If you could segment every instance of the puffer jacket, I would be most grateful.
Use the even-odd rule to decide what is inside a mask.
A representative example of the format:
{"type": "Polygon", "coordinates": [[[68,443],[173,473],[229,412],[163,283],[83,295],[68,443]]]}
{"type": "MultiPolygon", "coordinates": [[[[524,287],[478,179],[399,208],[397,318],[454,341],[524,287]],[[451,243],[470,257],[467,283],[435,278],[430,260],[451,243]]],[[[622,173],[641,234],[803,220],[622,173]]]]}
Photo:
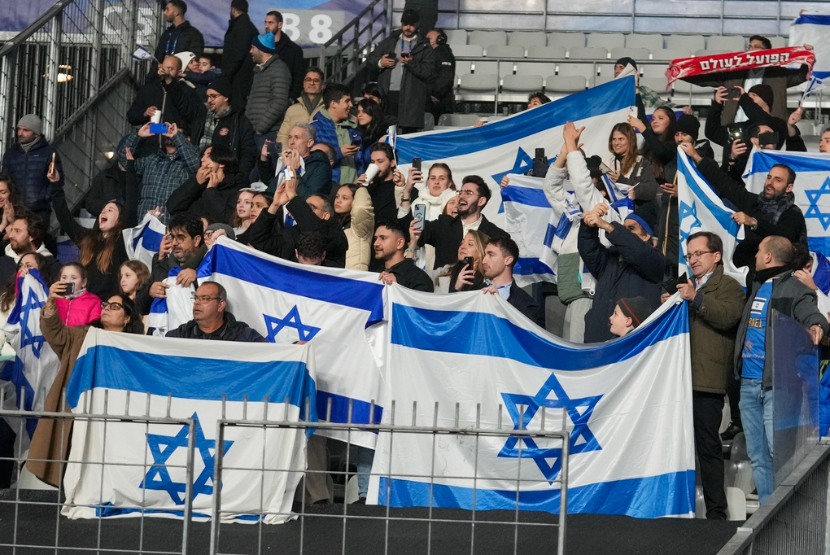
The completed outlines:
{"type": "Polygon", "coordinates": [[[61,322],[68,326],[72,326],[85,325],[98,319],[101,313],[101,298],[85,290],[78,296],[70,299],[59,297],[55,299],[56,305],[61,322]]]}
{"type": "Polygon", "coordinates": [[[351,211],[351,222],[350,227],[344,229],[348,243],[348,249],[346,255],[346,268],[368,271],[372,253],[372,242],[375,218],[371,199],[366,187],[359,187],[355,193],[351,211]]]}
{"type": "Polygon", "coordinates": [[[55,160],[57,169],[60,175],[64,175],[60,158],[55,149],[42,135],[28,151],[24,150],[17,141],[4,153],[2,161],[2,169],[13,177],[22,195],[24,205],[32,211],[42,211],[50,209],[50,183],[46,177],[53,153],[55,153],[55,160]]]}
{"type": "Polygon", "coordinates": [[[253,81],[245,113],[257,134],[263,134],[278,130],[289,104],[289,92],[291,80],[291,76],[288,66],[275,55],[264,63],[255,67],[253,81]]]}

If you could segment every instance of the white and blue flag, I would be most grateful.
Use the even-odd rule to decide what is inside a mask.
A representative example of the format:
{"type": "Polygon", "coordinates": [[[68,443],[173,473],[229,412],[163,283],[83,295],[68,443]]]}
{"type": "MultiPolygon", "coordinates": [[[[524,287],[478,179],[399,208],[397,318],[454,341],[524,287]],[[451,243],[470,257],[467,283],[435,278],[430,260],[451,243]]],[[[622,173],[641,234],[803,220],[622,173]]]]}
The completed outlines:
{"type": "Polygon", "coordinates": [[[578,126],[587,127],[580,138],[586,153],[603,153],[608,151],[608,138],[614,124],[627,121],[630,107],[635,106],[635,85],[633,76],[607,83],[482,126],[448,131],[434,131],[398,136],[396,143],[398,165],[405,175],[414,157],[422,157],[424,173],[434,161],[449,164],[459,184],[462,176],[473,174],[480,175],[489,185],[494,195],[485,208],[486,215],[492,219],[501,209],[500,182],[506,174],[525,174],[532,168],[535,149],[544,147],[547,152],[559,152],[563,142],[562,129],[567,122],[572,121],[578,126]]]}
{"type": "Polygon", "coordinates": [[[813,13],[809,10],[805,10],[790,26],[789,41],[790,46],[802,46],[806,44],[812,45],[815,58],[812,74],[808,81],[800,86],[805,92],[805,96],[809,96],[814,92],[825,87],[825,82],[830,75],[830,42],[828,38],[830,34],[830,14],[813,13]]]}
{"type": "Polygon", "coordinates": [[[747,268],[737,268],[732,261],[732,256],[737,245],[744,237],[743,228],[730,218],[736,212],[727,206],[718,194],[704,178],[682,150],[678,147],[677,162],[678,171],[677,175],[680,240],[678,265],[679,275],[685,273],[690,277],[692,273],[684,258],[687,254],[686,238],[699,231],[708,231],[717,234],[722,240],[724,249],[722,259],[724,266],[724,273],[742,284],[746,283],[747,268]]]}
{"type": "MultiPolygon", "coordinates": [[[[7,340],[13,348],[16,354],[15,358],[4,362],[0,370],[0,386],[4,391],[5,399],[3,408],[9,410],[42,411],[46,397],[59,370],[59,359],[43,336],[40,325],[40,313],[48,297],[48,286],[37,270],[33,269],[25,276],[18,276],[16,302],[3,329],[7,340]]],[[[27,418],[23,424],[24,433],[19,438],[19,453],[25,451],[37,425],[37,418],[27,418]]],[[[20,421],[12,418],[9,424],[15,431],[19,432],[20,421]]]]}
{"type": "Polygon", "coordinates": [[[152,268],[152,263],[153,255],[158,253],[161,243],[166,232],[166,226],[156,217],[148,213],[137,227],[126,229],[122,232],[128,257],[130,260],[138,260],[144,263],[148,268],[152,268]]]}
{"type": "MultiPolygon", "coordinates": [[[[371,417],[375,423],[379,423],[384,409],[379,403],[381,387],[380,360],[382,356],[384,286],[378,279],[378,274],[337,268],[302,265],[268,255],[225,238],[220,238],[207,254],[198,271],[198,281],[210,279],[223,285],[228,293],[228,308],[238,320],[244,321],[271,342],[283,344],[300,341],[313,343],[315,347],[317,381],[317,400],[321,419],[326,419],[330,404],[332,422],[348,422],[350,411],[352,422],[368,423],[371,417]]],[[[361,431],[343,432],[332,430],[319,430],[321,434],[371,448],[376,440],[375,434],[361,431]]]]}
{"type": "Polygon", "coordinates": [[[190,441],[194,447],[191,499],[194,518],[209,518],[216,488],[221,488],[222,519],[243,522],[258,521],[256,514],[266,513],[263,523],[280,523],[289,519],[295,491],[305,469],[306,431],[302,428],[257,428],[226,426],[222,445],[217,445],[217,419],[243,420],[316,421],[315,386],[312,346],[280,345],[146,337],[89,328],[67,388],[67,404],[73,412],[175,419],[179,422],[75,419],[69,461],[64,479],[66,502],[61,513],[70,518],[127,517],[145,515],[180,517],[183,513],[188,479],[186,465],[190,441]],[[215,457],[221,453],[224,468],[220,483],[214,480],[215,457]]]}
{"type": "Polygon", "coordinates": [[[380,433],[370,481],[369,501],[396,507],[423,506],[485,510],[517,510],[558,512],[560,488],[561,440],[511,437],[510,430],[532,430],[555,429],[565,409],[569,436],[568,512],[610,514],[647,518],[670,516],[693,517],[695,509],[695,460],[692,422],[689,323],[686,303],[665,302],[648,320],[624,338],[601,344],[575,345],[533,326],[501,297],[477,292],[446,295],[426,294],[391,285],[389,292],[390,324],[386,377],[390,396],[396,400],[395,422],[431,426],[503,430],[504,436],[441,435],[438,444],[430,434],[380,433]]]}
{"type": "Polygon", "coordinates": [[[785,164],[797,174],[793,190],[796,205],[800,207],[805,219],[810,250],[820,253],[826,257],[830,255],[830,156],[821,153],[787,152],[768,150],[757,150],[752,153],[743,176],[748,190],[754,193],[762,193],[766,177],[773,164],[785,164]]]}

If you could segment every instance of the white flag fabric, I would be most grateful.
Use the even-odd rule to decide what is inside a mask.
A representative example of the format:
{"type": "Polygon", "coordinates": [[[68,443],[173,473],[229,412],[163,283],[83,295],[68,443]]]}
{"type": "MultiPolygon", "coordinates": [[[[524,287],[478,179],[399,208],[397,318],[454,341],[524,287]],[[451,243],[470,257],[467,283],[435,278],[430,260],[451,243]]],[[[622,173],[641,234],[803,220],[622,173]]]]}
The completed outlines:
{"type": "MultiPolygon", "coordinates": [[[[23,409],[27,411],[42,411],[45,399],[59,370],[59,359],[42,335],[40,325],[40,313],[48,297],[48,286],[37,270],[33,269],[24,277],[17,277],[17,294],[15,304],[3,329],[7,340],[16,353],[15,359],[4,362],[0,370],[0,386],[5,392],[5,409],[23,409]]],[[[23,437],[18,437],[20,453],[28,448],[28,441],[33,434],[37,423],[36,417],[26,419],[23,437]]],[[[15,431],[19,432],[20,421],[11,418],[9,424],[15,431]]]]}
{"type": "Polygon", "coordinates": [[[821,153],[787,152],[768,150],[757,150],[752,153],[743,176],[748,190],[754,193],[762,193],[766,176],[772,166],[776,164],[786,164],[797,174],[793,191],[796,205],[800,207],[805,219],[810,250],[820,253],[826,257],[830,256],[830,155],[821,153]]]}
{"type": "Polygon", "coordinates": [[[827,86],[825,82],[830,74],[830,32],[830,14],[811,13],[807,10],[795,20],[790,27],[789,38],[789,46],[812,45],[814,49],[815,61],[812,74],[806,83],[802,84],[799,88],[809,94],[827,86]]]}
{"type": "MultiPolygon", "coordinates": [[[[321,419],[325,419],[330,402],[332,422],[348,422],[350,409],[353,422],[368,423],[371,412],[375,423],[380,422],[383,409],[379,403],[381,383],[379,361],[382,356],[384,287],[378,279],[378,274],[344,269],[302,265],[271,256],[222,237],[209,251],[198,270],[199,281],[210,279],[223,285],[228,292],[228,307],[237,319],[245,322],[271,342],[290,343],[297,341],[311,341],[315,347],[317,381],[317,401],[321,419]]],[[[376,434],[360,431],[344,432],[332,430],[319,430],[321,434],[371,448],[375,444],[376,434]]]]}
{"type": "MultiPolygon", "coordinates": [[[[563,408],[567,411],[570,448],[568,483],[568,511],[574,513],[616,514],[644,518],[670,516],[693,517],[695,508],[695,457],[693,443],[688,313],[686,303],[665,302],[649,319],[626,337],[602,344],[574,345],[533,326],[499,296],[476,292],[447,295],[425,294],[393,285],[388,292],[390,323],[386,378],[390,397],[396,400],[395,422],[407,424],[449,426],[474,427],[480,417],[480,428],[511,430],[539,430],[544,406],[548,431],[563,408]]],[[[560,484],[553,482],[561,468],[561,442],[490,436],[442,436],[437,448],[429,434],[381,433],[378,439],[368,500],[393,507],[418,506],[486,510],[518,508],[558,513],[560,484]],[[523,480],[517,494],[518,473],[523,480]]]]}
{"type": "Polygon", "coordinates": [[[133,53],[133,58],[137,61],[144,61],[148,60],[153,59],[153,54],[149,50],[139,44],[137,48],[133,53]]]}
{"type": "Polygon", "coordinates": [[[147,213],[140,224],[133,228],[126,229],[122,232],[128,257],[132,260],[138,260],[144,263],[148,268],[152,268],[152,263],[153,255],[158,253],[161,243],[166,232],[166,227],[158,218],[147,213]]]}
{"type": "Polygon", "coordinates": [[[532,168],[534,149],[544,147],[548,153],[558,153],[563,143],[562,129],[567,122],[573,121],[577,127],[587,126],[580,138],[587,153],[608,153],[608,139],[614,124],[627,121],[630,107],[635,106],[635,86],[633,76],[607,83],[482,126],[448,131],[434,131],[398,136],[396,143],[398,165],[405,176],[413,157],[421,157],[425,174],[434,161],[448,164],[459,183],[463,176],[473,174],[480,175],[489,185],[494,195],[485,208],[485,214],[492,220],[501,208],[500,180],[507,174],[524,174],[532,168]]]}
{"type": "Polygon", "coordinates": [[[690,277],[692,273],[684,258],[687,254],[686,238],[699,231],[709,231],[715,233],[722,239],[724,250],[722,259],[724,264],[724,273],[742,284],[746,283],[747,268],[737,268],[732,261],[732,256],[737,245],[743,238],[743,228],[730,218],[735,212],[727,206],[718,194],[704,178],[682,150],[678,148],[677,161],[678,171],[677,176],[679,209],[680,241],[678,268],[680,276],[685,272],[690,277]]]}
{"type": "MultiPolygon", "coordinates": [[[[279,523],[289,519],[294,494],[305,469],[306,433],[302,428],[256,428],[226,427],[224,443],[217,445],[217,420],[221,418],[259,420],[316,421],[314,369],[311,345],[301,346],[145,337],[89,328],[67,388],[67,403],[74,413],[167,417],[193,420],[194,463],[192,497],[193,518],[209,518],[215,489],[221,487],[222,519],[249,522],[258,520],[249,513],[268,512],[262,522],[279,523]],[[215,455],[222,452],[224,470],[220,485],[214,482],[215,455]]],[[[189,425],[179,423],[135,422],[112,420],[106,422],[78,419],[74,424],[71,450],[64,482],[66,501],[61,513],[70,518],[125,517],[147,515],[181,517],[185,501],[189,425]]]]}

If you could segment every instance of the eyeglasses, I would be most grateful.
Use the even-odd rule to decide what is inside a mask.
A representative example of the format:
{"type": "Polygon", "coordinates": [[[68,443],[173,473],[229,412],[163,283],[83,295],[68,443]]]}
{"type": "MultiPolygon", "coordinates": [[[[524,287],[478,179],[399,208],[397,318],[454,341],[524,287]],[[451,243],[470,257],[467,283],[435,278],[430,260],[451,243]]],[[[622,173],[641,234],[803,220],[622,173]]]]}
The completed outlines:
{"type": "Polygon", "coordinates": [[[216,94],[207,94],[207,98],[213,100],[214,100],[224,95],[216,94]]]}
{"type": "Polygon", "coordinates": [[[192,299],[194,303],[199,304],[208,304],[206,303],[216,300],[218,301],[222,299],[220,297],[200,296],[193,296],[192,299]]]}
{"type": "Polygon", "coordinates": [[[704,255],[705,254],[711,254],[715,252],[716,251],[698,251],[689,254],[683,257],[688,262],[689,262],[694,259],[698,259],[704,255]]]}
{"type": "Polygon", "coordinates": [[[460,195],[469,196],[473,196],[477,195],[477,192],[473,190],[469,189],[461,189],[459,193],[460,195]]]}
{"type": "Polygon", "coordinates": [[[318,78],[319,79],[311,78],[306,78],[305,77],[304,82],[311,83],[322,83],[322,80],[318,78]]]}
{"type": "Polygon", "coordinates": [[[101,309],[121,310],[124,308],[123,304],[116,302],[114,302],[102,301],[100,307],[101,305],[101,309]]]}

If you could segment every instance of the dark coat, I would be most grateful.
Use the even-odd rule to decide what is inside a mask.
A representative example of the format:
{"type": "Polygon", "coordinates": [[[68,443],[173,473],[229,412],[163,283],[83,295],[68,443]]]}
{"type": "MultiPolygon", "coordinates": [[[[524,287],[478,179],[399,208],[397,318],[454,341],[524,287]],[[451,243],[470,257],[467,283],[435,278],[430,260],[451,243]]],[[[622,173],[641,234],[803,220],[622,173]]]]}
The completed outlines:
{"type": "Polygon", "coordinates": [[[395,197],[395,185],[391,180],[382,182],[376,179],[366,187],[371,198],[375,217],[375,222],[379,223],[386,221],[396,220],[398,210],[395,197]]]}
{"type": "Polygon", "coordinates": [[[190,321],[173,330],[167,332],[166,337],[192,339],[205,339],[226,341],[247,342],[267,342],[267,340],[256,331],[243,322],[237,321],[231,313],[225,311],[225,321],[222,327],[208,335],[202,332],[195,320],[190,321]]]}
{"type": "MultiPolygon", "coordinates": [[[[326,154],[321,151],[311,151],[308,156],[303,159],[305,170],[299,181],[297,195],[305,199],[316,194],[328,197],[331,191],[332,183],[332,169],[326,154]]],[[[268,192],[273,195],[277,187],[277,179],[275,175],[275,165],[270,156],[264,162],[258,158],[258,166],[261,179],[268,180],[268,192]]]]}
{"type": "MultiPolygon", "coordinates": [[[[424,229],[419,240],[419,247],[428,244],[435,247],[435,260],[433,269],[457,262],[458,248],[463,238],[463,223],[460,217],[454,217],[442,214],[436,220],[424,222],[424,229]]],[[[489,221],[486,217],[482,215],[482,222],[477,230],[491,237],[499,236],[504,237],[510,237],[505,231],[489,221]]],[[[411,212],[399,221],[408,229],[412,216],[411,212]]]]}
{"type": "Polygon", "coordinates": [[[434,285],[428,274],[416,266],[411,259],[406,258],[388,269],[386,268],[381,269],[394,275],[398,284],[404,287],[415,290],[427,292],[434,292],[434,285]]]}
{"type": "Polygon", "coordinates": [[[210,144],[222,144],[232,149],[236,155],[239,165],[239,173],[247,179],[256,163],[258,155],[254,139],[255,132],[251,123],[242,110],[232,106],[228,114],[217,121],[210,144]]]}
{"type": "Polygon", "coordinates": [[[585,265],[597,280],[596,291],[591,309],[585,314],[585,343],[605,341],[614,338],[610,331],[609,319],[617,302],[622,298],[642,296],[651,304],[652,309],[656,309],[659,305],[666,260],[659,251],[626,229],[620,223],[613,223],[614,231],[606,233],[606,237],[615,248],[609,249],[600,243],[598,228],[585,225],[580,226],[578,238],[578,251],[585,265]]]}
{"type": "Polygon", "coordinates": [[[169,85],[162,81],[157,81],[145,84],[138,92],[127,113],[127,119],[131,125],[141,126],[149,122],[150,118],[144,114],[148,107],[154,106],[162,111],[162,122],[175,123],[193,143],[197,144],[204,128],[206,109],[200,100],[195,89],[181,80],[173,80],[169,85]]]}
{"type": "Polygon", "coordinates": [[[430,87],[430,96],[439,99],[437,107],[428,96],[427,106],[440,113],[451,113],[455,111],[455,107],[454,88],[456,76],[456,63],[455,58],[450,46],[447,44],[443,44],[434,49],[435,67],[435,75],[430,87]]]}
{"type": "Polygon", "coordinates": [[[733,263],[738,267],[747,266],[754,270],[755,262],[755,255],[762,240],[768,236],[784,236],[792,242],[807,241],[802,232],[806,229],[804,216],[798,205],[794,204],[780,215],[777,224],[773,224],[764,220],[758,207],[759,195],[748,191],[743,185],[736,182],[718,168],[717,163],[710,159],[704,158],[698,165],[701,174],[715,190],[719,195],[733,203],[737,209],[756,219],[758,224],[755,230],[745,226],[745,239],[737,245],[733,257],[733,263]]]}
{"type": "Polygon", "coordinates": [[[516,284],[515,279],[511,286],[509,295],[507,302],[521,312],[529,319],[541,327],[545,328],[545,317],[544,312],[533,297],[516,284]]]}
{"type": "Polygon", "coordinates": [[[16,142],[4,153],[2,161],[2,169],[13,177],[21,194],[23,204],[31,210],[38,211],[49,210],[51,195],[51,183],[45,178],[54,153],[56,165],[59,175],[64,176],[61,160],[55,149],[42,135],[27,152],[16,142]]]}
{"type": "MultiPolygon", "coordinates": [[[[429,95],[431,85],[435,75],[435,56],[433,50],[425,38],[419,36],[418,41],[412,51],[412,59],[407,63],[402,77],[398,112],[399,126],[404,127],[420,128],[424,127],[424,111],[429,95]]],[[[383,54],[394,51],[401,37],[401,31],[397,30],[389,37],[383,40],[367,58],[367,65],[371,77],[378,82],[379,87],[384,94],[388,96],[391,77],[391,69],[379,69],[378,64],[383,54]]]]}
{"type": "Polygon", "coordinates": [[[293,42],[289,36],[282,31],[280,39],[275,45],[276,55],[288,66],[291,75],[290,98],[297,98],[303,93],[303,81],[305,74],[306,66],[302,47],[293,42]]]}
{"type": "Polygon", "coordinates": [[[258,135],[278,131],[290,102],[289,91],[291,76],[287,65],[276,56],[271,56],[266,62],[254,68],[254,74],[248,102],[245,113],[258,135]]]}
{"type": "Polygon", "coordinates": [[[192,26],[188,20],[177,27],[172,25],[165,30],[160,37],[155,52],[155,59],[161,63],[165,56],[172,55],[183,52],[191,52],[198,57],[204,52],[204,39],[202,34],[199,30],[192,26]]]}
{"type": "Polygon", "coordinates": [[[170,196],[166,204],[169,214],[188,212],[198,217],[206,216],[218,223],[229,223],[236,207],[236,199],[240,189],[248,185],[247,180],[243,174],[238,172],[227,175],[215,188],[206,188],[207,183],[199,184],[195,176],[190,178],[177,188],[170,196]]]}
{"type": "Polygon", "coordinates": [[[239,107],[244,107],[251,89],[253,78],[254,63],[249,53],[253,39],[258,35],[258,30],[251,21],[248,14],[242,14],[236,18],[230,20],[224,39],[223,51],[221,65],[222,73],[232,84],[231,102],[239,107]]]}
{"type": "Polygon", "coordinates": [[[105,205],[109,202],[115,199],[124,204],[126,199],[126,194],[127,172],[122,170],[119,166],[117,159],[93,178],[92,185],[84,199],[84,206],[87,211],[96,216],[100,213],[105,205]]]}
{"type": "Polygon", "coordinates": [[[317,217],[302,197],[296,196],[285,206],[291,214],[297,225],[284,227],[278,224],[278,215],[273,215],[266,210],[262,211],[257,219],[249,228],[246,233],[247,239],[253,247],[266,253],[296,262],[295,249],[299,233],[311,231],[320,233],[326,246],[326,260],[330,266],[345,268],[345,259],[348,248],[348,240],[337,219],[333,217],[327,220],[323,220],[317,217]]]}

